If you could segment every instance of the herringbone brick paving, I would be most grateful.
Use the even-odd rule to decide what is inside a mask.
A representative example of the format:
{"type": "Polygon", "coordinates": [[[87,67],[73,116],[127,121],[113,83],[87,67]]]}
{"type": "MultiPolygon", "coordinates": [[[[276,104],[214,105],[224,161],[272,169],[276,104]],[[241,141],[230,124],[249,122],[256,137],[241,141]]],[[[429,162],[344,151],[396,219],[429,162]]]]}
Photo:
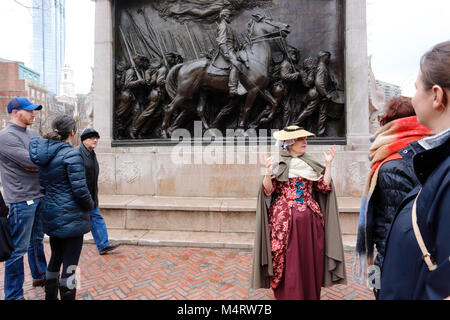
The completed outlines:
{"type": "MultiPolygon", "coordinates": [[[[204,300],[208,299],[227,300],[239,300],[243,299],[262,300],[274,300],[272,291],[263,289],[256,290],[250,289],[250,282],[252,259],[252,251],[228,249],[180,248],[123,245],[108,255],[100,256],[94,244],[84,244],[80,259],[79,288],[77,292],[77,299],[112,300],[122,300],[126,299],[135,300],[161,299],[168,300],[204,300]]],[[[322,300],[373,300],[373,293],[365,287],[352,282],[351,271],[353,255],[350,251],[346,253],[348,285],[338,285],[322,290],[322,300]]],[[[24,258],[26,271],[24,289],[26,299],[39,300],[44,299],[44,288],[33,288],[26,257],[24,258]]],[[[1,297],[3,298],[4,265],[2,262],[0,270],[0,283],[1,297]]],[[[50,256],[49,243],[45,243],[45,251],[48,259],[50,256]]]]}

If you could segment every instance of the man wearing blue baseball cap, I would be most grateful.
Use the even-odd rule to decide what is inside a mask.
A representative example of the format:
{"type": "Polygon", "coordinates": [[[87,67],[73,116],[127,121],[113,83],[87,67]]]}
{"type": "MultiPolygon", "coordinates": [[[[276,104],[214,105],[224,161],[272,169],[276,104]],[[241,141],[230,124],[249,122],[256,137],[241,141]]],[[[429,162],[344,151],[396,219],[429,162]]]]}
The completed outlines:
{"type": "Polygon", "coordinates": [[[27,98],[18,97],[11,100],[8,104],[7,109],[10,116],[10,121],[6,127],[0,131],[0,170],[4,194],[4,199],[9,209],[8,219],[14,246],[14,250],[9,259],[5,262],[4,291],[6,301],[24,299],[23,287],[24,279],[24,270],[23,257],[28,251],[28,260],[33,280],[33,286],[43,286],[45,282],[46,262],[43,245],[44,236],[41,215],[39,208],[41,203],[42,194],[40,188],[38,168],[31,160],[29,154],[29,143],[32,138],[39,135],[36,131],[27,127],[33,124],[35,116],[35,110],[41,110],[43,106],[32,104],[27,98]]]}

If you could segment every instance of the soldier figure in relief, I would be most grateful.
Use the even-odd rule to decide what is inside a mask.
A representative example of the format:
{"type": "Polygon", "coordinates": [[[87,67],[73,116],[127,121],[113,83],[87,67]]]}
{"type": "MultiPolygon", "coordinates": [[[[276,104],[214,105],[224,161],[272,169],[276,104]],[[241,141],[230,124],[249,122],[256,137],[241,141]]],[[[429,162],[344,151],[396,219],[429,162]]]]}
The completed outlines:
{"type": "MultiPolygon", "coordinates": [[[[231,19],[232,15],[230,9],[223,9],[220,13],[219,17],[220,21],[218,28],[218,35],[216,39],[218,44],[220,54],[230,63],[229,88],[229,93],[231,96],[238,95],[239,68],[240,70],[243,64],[238,57],[236,53],[235,46],[235,39],[233,31],[229,25],[231,23],[231,19]]],[[[248,68],[247,62],[244,62],[245,66],[248,68]]]]}
{"type": "Polygon", "coordinates": [[[311,85],[311,88],[308,93],[308,99],[309,101],[306,107],[294,123],[299,125],[316,110],[319,109],[318,129],[317,136],[325,136],[327,112],[326,108],[327,102],[332,99],[331,93],[333,90],[333,86],[328,69],[328,64],[331,56],[330,52],[321,50],[318,55],[318,62],[314,77],[314,88],[312,85],[312,81],[311,73],[308,77],[307,82],[307,86],[311,85]]]}
{"type": "Polygon", "coordinates": [[[137,54],[133,58],[136,68],[130,67],[125,73],[123,88],[120,98],[120,102],[117,111],[118,122],[121,126],[120,130],[125,130],[128,126],[131,120],[138,116],[140,110],[140,106],[137,97],[140,93],[140,91],[146,87],[145,79],[140,79],[136,73],[137,72],[144,73],[148,69],[149,61],[147,57],[137,54]]]}
{"type": "Polygon", "coordinates": [[[274,105],[268,105],[264,111],[260,115],[257,120],[252,123],[251,127],[255,128],[261,125],[266,124],[274,119],[277,106],[283,106],[283,127],[287,126],[288,124],[291,113],[290,106],[287,100],[288,91],[288,83],[296,81],[299,76],[299,72],[296,71],[295,66],[298,60],[298,52],[296,48],[290,46],[282,62],[275,66],[273,72],[273,78],[274,82],[271,88],[271,92],[277,103],[274,105]]]}
{"type": "Polygon", "coordinates": [[[148,97],[149,103],[142,113],[138,116],[132,125],[130,137],[134,139],[138,138],[142,138],[141,131],[143,134],[144,125],[147,121],[155,112],[155,111],[164,99],[166,94],[165,87],[165,82],[167,74],[171,67],[176,64],[179,56],[174,53],[170,52],[165,54],[166,59],[168,66],[162,63],[160,63],[159,67],[153,69],[151,68],[146,71],[145,76],[145,80],[147,84],[151,87],[151,90],[148,97]]]}

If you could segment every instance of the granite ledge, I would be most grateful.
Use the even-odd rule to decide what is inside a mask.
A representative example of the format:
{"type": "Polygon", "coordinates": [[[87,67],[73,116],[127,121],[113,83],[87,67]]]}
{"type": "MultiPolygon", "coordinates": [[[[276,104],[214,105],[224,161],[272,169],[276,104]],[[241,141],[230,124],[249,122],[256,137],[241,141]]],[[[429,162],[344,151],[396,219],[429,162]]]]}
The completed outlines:
{"type": "MultiPolygon", "coordinates": [[[[126,195],[99,195],[100,208],[109,209],[123,209],[146,210],[188,211],[229,212],[251,212],[256,211],[256,198],[210,198],[188,197],[166,197],[148,196],[126,195]]],[[[357,197],[338,197],[338,205],[340,212],[351,213],[359,213],[360,209],[361,198],[357,197]]]]}

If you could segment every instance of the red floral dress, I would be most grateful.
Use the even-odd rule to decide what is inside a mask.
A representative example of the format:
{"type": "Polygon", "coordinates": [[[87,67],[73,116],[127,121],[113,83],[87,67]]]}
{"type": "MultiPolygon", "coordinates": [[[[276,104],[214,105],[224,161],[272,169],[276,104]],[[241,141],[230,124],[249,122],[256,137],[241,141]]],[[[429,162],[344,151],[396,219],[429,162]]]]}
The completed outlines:
{"type": "Polygon", "coordinates": [[[274,274],[271,279],[271,286],[274,290],[281,281],[285,264],[285,258],[291,222],[291,210],[294,208],[302,213],[308,206],[320,220],[323,226],[324,222],[322,213],[318,204],[312,197],[312,192],[313,188],[318,191],[323,193],[327,193],[331,191],[331,186],[327,186],[324,182],[323,177],[317,181],[311,181],[301,177],[290,178],[285,182],[280,182],[273,178],[272,182],[274,187],[275,197],[269,209],[269,227],[271,238],[271,248],[273,259],[273,270],[274,274]]]}

